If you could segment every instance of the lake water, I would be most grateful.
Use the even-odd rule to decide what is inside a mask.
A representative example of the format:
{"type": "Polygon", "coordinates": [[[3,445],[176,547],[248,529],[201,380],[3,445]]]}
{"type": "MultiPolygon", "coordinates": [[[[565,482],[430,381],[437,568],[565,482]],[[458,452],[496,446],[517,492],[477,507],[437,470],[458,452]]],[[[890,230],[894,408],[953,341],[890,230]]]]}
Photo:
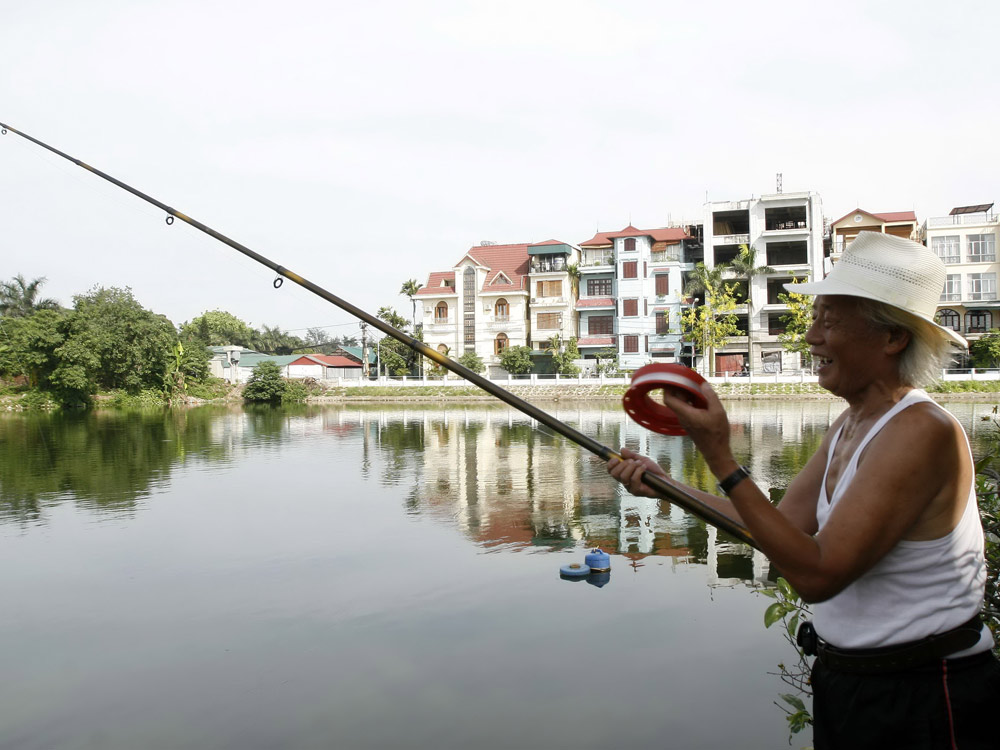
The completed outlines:
{"type": "MultiPolygon", "coordinates": [[[[727,541],[676,507],[623,494],[596,459],[505,406],[344,406],[285,409],[199,409],[161,413],[0,416],[0,650],[0,748],[134,748],[638,748],[788,748],[784,716],[774,703],[787,688],[771,672],[794,656],[778,629],[764,630],[763,613],[770,601],[754,591],[773,575],[763,556],[727,541]],[[596,544],[612,554],[612,574],[604,587],[560,579],[557,571],[596,544]]],[[[736,454],[776,498],[842,407],[832,401],[730,403],[736,454]]],[[[609,446],[627,445],[657,457],[674,475],[709,489],[715,483],[686,440],[652,434],[627,421],[615,404],[553,408],[554,415],[609,446]]],[[[978,441],[991,429],[991,404],[954,404],[949,407],[978,441]]],[[[810,742],[803,732],[792,747],[810,742]]]]}

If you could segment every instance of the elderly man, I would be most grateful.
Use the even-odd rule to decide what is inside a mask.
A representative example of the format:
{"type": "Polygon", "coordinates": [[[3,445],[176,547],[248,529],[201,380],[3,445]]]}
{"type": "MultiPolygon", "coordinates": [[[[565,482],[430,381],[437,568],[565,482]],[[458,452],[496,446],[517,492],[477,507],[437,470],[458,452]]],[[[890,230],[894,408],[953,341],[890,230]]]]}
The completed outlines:
{"type": "MultiPolygon", "coordinates": [[[[815,295],[813,321],[806,338],[818,367],[819,384],[848,403],[815,453],[789,486],[779,506],[772,505],[731,453],[727,415],[711,385],[702,386],[708,408],[699,409],[665,391],[664,400],[694,441],[727,498],[718,497],[675,483],[740,522],[805,600],[814,603],[814,620],[799,634],[807,648],[819,654],[813,669],[815,747],[821,748],[995,748],[1000,746],[990,716],[1000,700],[1000,667],[992,654],[993,638],[979,618],[986,573],[971,451],[962,426],[918,388],[931,381],[948,359],[952,343],[966,344],[958,334],[933,322],[945,275],[944,265],[928,248],[901,238],[862,231],[824,281],[786,286],[793,291],[815,295]]],[[[664,474],[653,461],[623,449],[623,460],[611,459],[607,470],[634,494],[656,495],[642,480],[644,470],[664,474]]]]}

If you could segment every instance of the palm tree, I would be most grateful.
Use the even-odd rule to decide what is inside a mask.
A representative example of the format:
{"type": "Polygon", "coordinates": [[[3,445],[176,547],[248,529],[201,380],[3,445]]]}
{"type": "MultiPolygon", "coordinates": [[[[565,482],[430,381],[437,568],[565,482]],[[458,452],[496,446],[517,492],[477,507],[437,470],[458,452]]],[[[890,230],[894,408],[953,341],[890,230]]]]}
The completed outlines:
{"type": "MultiPolygon", "coordinates": [[[[709,268],[699,261],[686,281],[683,290],[684,298],[692,298],[700,294],[704,295],[702,303],[705,303],[722,292],[724,283],[724,272],[729,266],[725,263],[721,263],[709,268]]],[[[702,342],[703,367],[707,375],[711,373],[709,366],[711,362],[711,357],[704,342],[702,342]]]]}
{"type": "Polygon", "coordinates": [[[775,273],[775,269],[765,265],[757,266],[757,253],[756,248],[743,244],[736,258],[730,263],[730,267],[735,273],[738,278],[745,278],[747,282],[747,326],[748,366],[751,373],[753,372],[754,359],[752,355],[752,322],[754,313],[752,293],[753,279],[757,276],[775,273]]]}
{"type": "Polygon", "coordinates": [[[59,305],[56,300],[49,298],[38,299],[39,288],[46,282],[46,277],[40,277],[28,283],[20,273],[10,281],[0,282],[0,315],[10,317],[27,317],[37,310],[48,309],[58,309],[59,305]]]}
{"type": "Polygon", "coordinates": [[[412,306],[413,330],[415,334],[417,330],[416,317],[416,305],[415,296],[419,290],[423,285],[418,283],[416,279],[410,279],[403,283],[399,293],[406,296],[410,299],[412,306]]]}

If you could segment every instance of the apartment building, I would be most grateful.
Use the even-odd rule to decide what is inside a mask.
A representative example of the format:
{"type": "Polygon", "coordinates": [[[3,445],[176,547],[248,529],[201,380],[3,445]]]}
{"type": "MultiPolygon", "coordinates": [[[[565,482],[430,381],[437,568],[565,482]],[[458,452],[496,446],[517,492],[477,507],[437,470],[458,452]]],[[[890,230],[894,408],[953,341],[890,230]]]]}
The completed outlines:
{"type": "Polygon", "coordinates": [[[618,232],[601,232],[581,243],[579,294],[576,306],[579,317],[579,348],[583,359],[594,359],[601,350],[616,350],[621,368],[632,371],[651,361],[674,362],[682,357],[680,317],[684,274],[702,257],[700,239],[681,227],[639,229],[630,225],[618,232]]]}
{"type": "Polygon", "coordinates": [[[940,257],[947,267],[946,281],[938,309],[938,318],[941,325],[951,328],[971,340],[979,339],[983,334],[1000,325],[1000,303],[997,292],[998,263],[996,251],[1000,235],[1000,219],[993,209],[994,203],[955,207],[947,216],[928,218],[921,227],[921,240],[940,257]]]}
{"type": "Polygon", "coordinates": [[[529,346],[539,355],[547,355],[556,335],[563,342],[577,336],[577,323],[575,309],[577,278],[570,273],[570,268],[579,265],[580,249],[559,240],[549,240],[545,242],[526,246],[530,257],[528,282],[530,290],[529,315],[529,346]]]}
{"type": "Polygon", "coordinates": [[[823,250],[824,228],[821,198],[816,192],[807,191],[769,194],[745,200],[706,203],[704,211],[704,262],[708,268],[734,260],[744,245],[755,250],[757,267],[771,267],[771,272],[756,275],[750,280],[738,280],[732,272],[726,274],[737,282],[737,299],[741,302],[736,312],[741,333],[715,354],[715,361],[709,369],[716,373],[739,372],[745,364],[753,373],[773,373],[801,367],[798,355],[784,350],[778,338],[785,328],[782,318],[789,310],[778,298],[790,280],[818,279],[823,277],[823,250]]]}

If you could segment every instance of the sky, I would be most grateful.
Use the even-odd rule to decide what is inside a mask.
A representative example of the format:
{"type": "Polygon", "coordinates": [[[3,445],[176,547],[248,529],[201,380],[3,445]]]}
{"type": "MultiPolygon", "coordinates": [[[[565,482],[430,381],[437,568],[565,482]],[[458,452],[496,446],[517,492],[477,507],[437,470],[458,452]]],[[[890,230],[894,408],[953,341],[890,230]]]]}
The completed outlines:
{"type": "MultiPolygon", "coordinates": [[[[599,231],[701,220],[706,200],[738,200],[774,191],[781,172],[784,191],[817,191],[831,220],[859,207],[876,212],[914,210],[921,221],[959,207],[998,199],[998,55],[988,30],[998,22],[993,3],[813,2],[547,1],[470,2],[181,0],[50,0],[37,4],[0,0],[0,120],[182,211],[372,314],[385,304],[410,317],[410,301],[399,293],[404,281],[453,267],[472,245],[557,240],[578,244],[599,231]]],[[[270,325],[296,332],[323,326],[330,335],[358,335],[356,319],[291,283],[273,288],[274,273],[179,221],[168,227],[163,212],[11,133],[0,138],[0,279],[46,277],[42,292],[65,305],[95,286],[129,287],[144,306],[180,324],[208,310],[225,309],[255,326],[270,325]]]]}

